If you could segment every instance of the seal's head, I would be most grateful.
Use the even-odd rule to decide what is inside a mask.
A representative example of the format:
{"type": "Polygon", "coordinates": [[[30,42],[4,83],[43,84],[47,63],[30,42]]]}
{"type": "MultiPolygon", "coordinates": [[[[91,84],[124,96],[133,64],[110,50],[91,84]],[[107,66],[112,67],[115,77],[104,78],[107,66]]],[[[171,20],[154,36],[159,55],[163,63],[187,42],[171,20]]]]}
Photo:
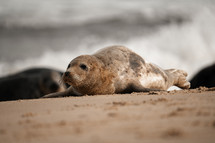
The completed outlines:
{"type": "Polygon", "coordinates": [[[86,55],[82,55],[72,60],[68,66],[67,70],[66,71],[63,75],[63,78],[64,82],[72,86],[78,92],[82,94],[99,94],[102,87],[108,83],[108,86],[110,86],[112,82],[112,77],[109,72],[105,69],[103,64],[99,59],[94,56],[86,55]]]}

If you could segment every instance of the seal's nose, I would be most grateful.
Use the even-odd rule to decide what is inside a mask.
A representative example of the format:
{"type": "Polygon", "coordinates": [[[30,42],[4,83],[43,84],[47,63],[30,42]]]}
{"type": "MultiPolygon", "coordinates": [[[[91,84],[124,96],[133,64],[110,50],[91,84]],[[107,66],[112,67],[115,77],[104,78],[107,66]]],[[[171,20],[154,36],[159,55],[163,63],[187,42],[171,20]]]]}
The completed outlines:
{"type": "Polygon", "coordinates": [[[66,71],[68,72],[65,72],[64,74],[66,77],[69,76],[70,72],[66,71]]]}

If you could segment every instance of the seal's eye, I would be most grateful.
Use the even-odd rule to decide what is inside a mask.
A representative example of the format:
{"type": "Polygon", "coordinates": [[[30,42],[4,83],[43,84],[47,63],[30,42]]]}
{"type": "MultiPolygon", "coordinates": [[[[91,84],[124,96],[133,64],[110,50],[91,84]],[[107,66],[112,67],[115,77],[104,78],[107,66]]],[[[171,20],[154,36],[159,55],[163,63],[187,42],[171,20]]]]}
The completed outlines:
{"type": "Polygon", "coordinates": [[[69,64],[67,68],[67,69],[70,68],[71,64],[69,64]]]}
{"type": "Polygon", "coordinates": [[[80,64],[80,68],[83,70],[86,70],[87,72],[88,69],[86,65],[84,64],[80,64]]]}

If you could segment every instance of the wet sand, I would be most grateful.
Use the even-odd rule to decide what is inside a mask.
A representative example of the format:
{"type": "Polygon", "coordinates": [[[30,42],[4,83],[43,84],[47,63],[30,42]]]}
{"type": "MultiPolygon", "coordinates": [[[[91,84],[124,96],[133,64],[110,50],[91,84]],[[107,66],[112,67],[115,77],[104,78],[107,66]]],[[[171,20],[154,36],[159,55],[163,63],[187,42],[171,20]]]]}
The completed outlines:
{"type": "Polygon", "coordinates": [[[12,101],[4,102],[0,102],[0,141],[6,143],[16,142],[37,143],[55,143],[64,142],[83,143],[87,142],[92,143],[140,143],[144,142],[153,143],[171,142],[196,143],[211,143],[215,142],[215,89],[200,88],[202,89],[162,92],[138,93],[126,94],[105,95],[89,96],[45,99],[25,100],[12,101]]]}

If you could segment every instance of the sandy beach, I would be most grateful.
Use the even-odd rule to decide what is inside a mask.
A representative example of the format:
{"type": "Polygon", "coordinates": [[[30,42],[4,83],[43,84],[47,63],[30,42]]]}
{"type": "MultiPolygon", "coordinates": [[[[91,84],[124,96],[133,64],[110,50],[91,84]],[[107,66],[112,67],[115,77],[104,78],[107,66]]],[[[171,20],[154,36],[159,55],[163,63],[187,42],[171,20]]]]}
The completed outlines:
{"type": "Polygon", "coordinates": [[[105,143],[109,143],[113,142],[118,143],[133,143],[148,142],[152,143],[163,142],[180,142],[211,143],[215,141],[215,89],[200,88],[202,89],[176,91],[122,94],[89,96],[43,99],[27,100],[23,100],[4,102],[0,102],[0,141],[6,143],[18,142],[39,143],[54,143],[65,142],[82,143],[87,142],[92,143],[96,143],[100,142],[105,143]]]}

